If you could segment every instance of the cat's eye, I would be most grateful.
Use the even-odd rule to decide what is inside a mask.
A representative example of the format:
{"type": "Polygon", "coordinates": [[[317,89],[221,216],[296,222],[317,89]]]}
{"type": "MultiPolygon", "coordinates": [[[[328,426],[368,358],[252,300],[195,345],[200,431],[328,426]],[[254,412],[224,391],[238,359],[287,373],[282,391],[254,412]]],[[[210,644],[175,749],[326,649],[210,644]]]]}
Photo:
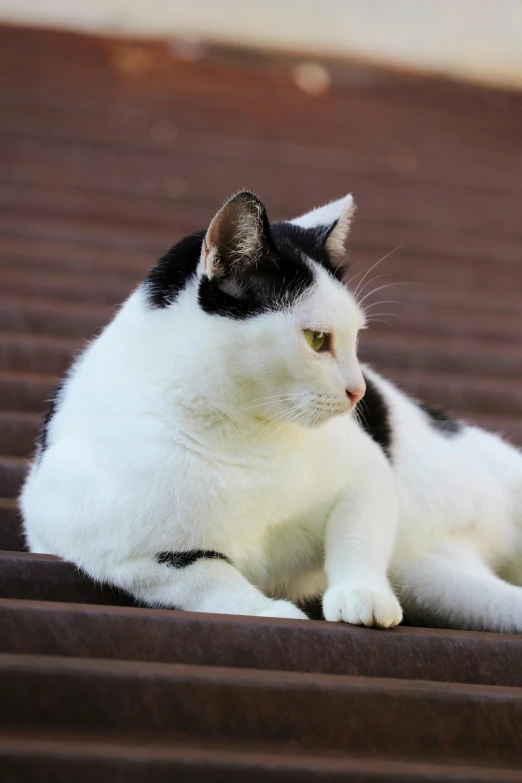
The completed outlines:
{"type": "Polygon", "coordinates": [[[327,334],[325,332],[312,330],[310,329],[305,329],[304,332],[305,337],[310,346],[314,351],[318,352],[326,348],[325,342],[326,343],[327,334]]]}

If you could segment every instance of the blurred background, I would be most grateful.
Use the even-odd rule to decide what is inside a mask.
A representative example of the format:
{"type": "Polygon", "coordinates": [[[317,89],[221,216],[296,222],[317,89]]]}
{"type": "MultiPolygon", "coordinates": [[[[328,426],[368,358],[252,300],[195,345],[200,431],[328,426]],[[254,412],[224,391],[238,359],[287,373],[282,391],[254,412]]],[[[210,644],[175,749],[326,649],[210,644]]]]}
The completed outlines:
{"type": "Polygon", "coordinates": [[[522,2],[410,0],[232,2],[228,0],[92,0],[88,4],[55,0],[1,0],[0,91],[0,352],[0,404],[5,409],[3,428],[13,433],[3,453],[24,457],[30,452],[46,397],[75,350],[100,327],[160,254],[183,234],[206,226],[222,201],[243,186],[258,192],[273,218],[290,217],[352,190],[359,207],[349,251],[354,275],[387,256],[366,281],[374,322],[363,344],[363,355],[413,393],[498,429],[522,444],[522,357],[520,312],[522,225],[522,2]]]}
{"type": "Polygon", "coordinates": [[[452,4],[417,0],[231,2],[227,0],[92,0],[89,4],[52,0],[0,0],[0,264],[0,433],[6,478],[3,494],[16,495],[50,390],[82,343],[100,328],[160,254],[183,234],[205,227],[223,200],[242,186],[258,192],[273,218],[290,217],[351,191],[359,206],[348,254],[354,276],[383,259],[364,283],[373,322],[362,346],[363,356],[414,394],[500,431],[522,445],[521,319],[522,265],[522,3],[457,0],[452,4]]]}
{"type": "Polygon", "coordinates": [[[258,192],[273,219],[291,217],[351,191],[359,205],[348,252],[354,278],[379,262],[362,289],[373,321],[361,344],[362,356],[413,394],[522,442],[522,3],[517,0],[262,0],[88,0],[0,0],[0,551],[0,651],[24,655],[0,662],[0,777],[7,781],[112,781],[174,780],[243,781],[367,780],[520,780],[519,771],[486,770],[483,765],[520,765],[520,732],[513,723],[518,696],[512,687],[501,699],[486,691],[490,685],[521,686],[520,650],[516,642],[405,628],[390,633],[331,627],[311,632],[291,623],[274,627],[243,618],[188,619],[176,613],[118,608],[127,598],[87,581],[68,563],[24,552],[16,501],[50,395],[77,350],[100,329],[160,255],[183,235],[206,226],[227,196],[244,187],[258,192]],[[204,666],[249,667],[248,676],[230,675],[204,666]],[[320,679],[324,674],[371,675],[362,681],[320,679]],[[431,679],[424,687],[403,688],[399,679],[431,679]],[[467,771],[455,774],[452,765],[465,759],[467,771]]]}

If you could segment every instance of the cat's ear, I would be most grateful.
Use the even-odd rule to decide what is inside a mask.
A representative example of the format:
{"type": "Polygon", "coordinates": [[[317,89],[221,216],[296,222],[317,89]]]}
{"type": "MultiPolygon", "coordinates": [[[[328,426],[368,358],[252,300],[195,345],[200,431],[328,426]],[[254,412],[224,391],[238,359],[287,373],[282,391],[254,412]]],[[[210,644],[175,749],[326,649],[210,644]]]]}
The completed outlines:
{"type": "Polygon", "coordinates": [[[228,277],[237,266],[254,262],[269,251],[272,245],[269,222],[265,207],[255,195],[248,191],[241,191],[229,199],[212,220],[203,242],[201,257],[201,270],[209,279],[228,277]]]}
{"type": "Polygon", "coordinates": [[[345,254],[346,242],[350,229],[351,222],[356,208],[352,195],[348,194],[342,198],[315,209],[291,221],[292,224],[308,229],[316,229],[318,234],[330,258],[340,258],[345,254]]]}

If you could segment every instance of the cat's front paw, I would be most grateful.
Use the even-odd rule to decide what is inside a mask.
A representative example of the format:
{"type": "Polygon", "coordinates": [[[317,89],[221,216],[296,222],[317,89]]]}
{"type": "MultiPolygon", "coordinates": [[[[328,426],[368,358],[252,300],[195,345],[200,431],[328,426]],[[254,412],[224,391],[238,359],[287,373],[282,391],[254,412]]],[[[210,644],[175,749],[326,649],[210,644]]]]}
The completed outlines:
{"type": "Polygon", "coordinates": [[[258,613],[258,616],[269,617],[273,617],[305,620],[309,619],[306,614],[299,609],[292,603],[290,601],[282,600],[273,600],[268,608],[263,611],[258,613]]]}
{"type": "Polygon", "coordinates": [[[326,621],[343,621],[355,625],[374,626],[388,628],[399,624],[402,619],[402,612],[399,602],[388,587],[379,587],[375,588],[347,583],[343,583],[329,588],[323,597],[323,611],[326,621]]]}

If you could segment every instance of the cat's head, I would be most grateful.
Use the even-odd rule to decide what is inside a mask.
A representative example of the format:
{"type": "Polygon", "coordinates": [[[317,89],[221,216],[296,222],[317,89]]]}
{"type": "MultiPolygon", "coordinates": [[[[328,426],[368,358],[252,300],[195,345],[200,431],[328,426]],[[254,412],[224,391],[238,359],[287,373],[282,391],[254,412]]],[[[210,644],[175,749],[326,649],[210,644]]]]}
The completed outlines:
{"type": "Polygon", "coordinates": [[[222,402],[241,409],[251,406],[252,414],[282,420],[292,419],[306,426],[318,424],[334,415],[348,412],[364,394],[365,385],[357,357],[357,335],[365,324],[363,311],[342,281],[345,244],[354,210],[352,195],[347,196],[290,221],[270,223],[265,207],[254,194],[244,190],[230,198],[212,220],[201,245],[192,295],[196,297],[202,321],[198,321],[198,333],[205,332],[205,352],[213,354],[215,365],[211,370],[217,393],[222,393],[223,385],[216,382],[217,372],[224,373],[230,399],[222,402]]]}

